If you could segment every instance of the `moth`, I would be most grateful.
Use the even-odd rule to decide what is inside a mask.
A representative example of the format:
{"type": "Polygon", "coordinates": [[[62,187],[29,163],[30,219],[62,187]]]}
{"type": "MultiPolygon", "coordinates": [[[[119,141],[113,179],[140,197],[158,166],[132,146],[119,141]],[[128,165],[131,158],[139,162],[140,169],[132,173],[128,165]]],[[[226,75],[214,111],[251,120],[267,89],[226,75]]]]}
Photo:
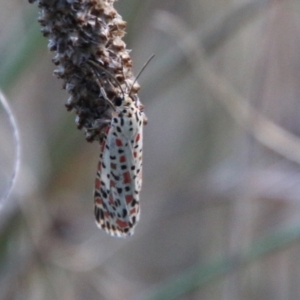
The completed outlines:
{"type": "Polygon", "coordinates": [[[139,221],[140,213],[140,193],[142,185],[142,166],[143,144],[143,126],[147,121],[146,117],[139,104],[126,94],[124,98],[120,97],[115,101],[116,111],[113,112],[110,124],[108,124],[102,141],[100,155],[96,177],[95,190],[94,194],[96,222],[99,228],[103,229],[112,236],[125,237],[133,234],[135,225],[139,221]]]}
{"type": "MultiPolygon", "coordinates": [[[[144,108],[137,96],[131,96],[132,89],[139,76],[154,56],[153,54],[143,67],[133,82],[131,88],[128,87],[127,93],[119,86],[123,96],[117,96],[113,104],[108,98],[107,101],[113,108],[112,116],[107,125],[102,139],[98,166],[96,176],[94,196],[94,210],[97,226],[113,236],[124,237],[132,235],[135,227],[140,217],[140,194],[142,186],[142,169],[143,147],[143,127],[147,122],[147,118],[144,112],[144,108]]],[[[101,70],[115,80],[115,78],[101,66],[101,70]]],[[[102,95],[105,93],[99,84],[102,95]]],[[[92,62],[90,63],[94,66],[100,66],[92,62]]]]}

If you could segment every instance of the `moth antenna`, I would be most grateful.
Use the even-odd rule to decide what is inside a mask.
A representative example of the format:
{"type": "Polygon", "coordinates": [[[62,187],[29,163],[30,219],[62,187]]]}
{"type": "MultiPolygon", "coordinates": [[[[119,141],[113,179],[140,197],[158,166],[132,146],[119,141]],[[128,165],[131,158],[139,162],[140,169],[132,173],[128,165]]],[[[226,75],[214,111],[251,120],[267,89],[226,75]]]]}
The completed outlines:
{"type": "Polygon", "coordinates": [[[109,98],[108,98],[106,93],[103,87],[100,86],[100,90],[102,95],[106,101],[110,104],[114,111],[115,110],[116,112],[116,108],[115,106],[109,98]]]}
{"type": "MultiPolygon", "coordinates": [[[[124,100],[125,98],[125,94],[120,84],[113,74],[112,74],[102,66],[98,63],[97,63],[92,60],[88,60],[88,63],[92,65],[93,65],[93,67],[101,69],[101,70],[107,74],[110,78],[114,80],[120,89],[122,93],[123,97],[124,100]]],[[[97,78],[99,78],[98,75],[97,78]]]]}
{"type": "Polygon", "coordinates": [[[134,85],[144,70],[150,62],[154,57],[155,55],[153,54],[146,62],[142,68],[139,72],[134,81],[129,92],[129,96],[130,95],[134,85]]]}
{"type": "Polygon", "coordinates": [[[92,70],[92,72],[96,78],[98,85],[99,85],[100,93],[103,97],[108,103],[112,108],[113,110],[117,110],[116,109],[114,105],[111,100],[107,97],[107,95],[105,91],[101,85],[101,78],[99,78],[99,76],[94,69],[90,69],[92,70]]]}
{"type": "Polygon", "coordinates": [[[123,62],[121,62],[122,64],[122,73],[124,78],[124,82],[127,88],[128,91],[129,89],[129,87],[125,79],[124,67],[123,62]]]}

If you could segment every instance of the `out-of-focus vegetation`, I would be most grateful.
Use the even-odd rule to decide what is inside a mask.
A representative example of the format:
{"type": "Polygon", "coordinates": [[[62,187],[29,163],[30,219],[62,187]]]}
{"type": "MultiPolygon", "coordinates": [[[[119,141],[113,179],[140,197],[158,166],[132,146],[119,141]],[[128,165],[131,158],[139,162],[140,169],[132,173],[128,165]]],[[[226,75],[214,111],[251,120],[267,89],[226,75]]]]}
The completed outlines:
{"type": "MultiPolygon", "coordinates": [[[[46,40],[41,36],[37,22],[37,7],[21,0],[0,1],[0,83],[10,102],[19,126],[22,145],[21,169],[13,193],[0,210],[0,299],[107,299],[111,300],[138,299],[207,299],[212,300],[267,299],[278,300],[299,299],[300,259],[300,57],[299,3],[295,0],[261,0],[135,1],[123,0],[116,3],[120,13],[128,23],[127,45],[132,51],[135,74],[152,54],[156,55],[139,80],[142,87],[140,94],[149,121],[144,131],[144,178],[141,199],[141,219],[132,238],[120,239],[109,237],[95,226],[93,212],[93,187],[100,145],[87,143],[82,133],[75,128],[74,115],[63,108],[68,96],[61,86],[61,82],[52,76],[53,67],[46,40]]],[[[12,171],[14,146],[7,118],[1,108],[0,191],[4,194],[12,171]]]]}

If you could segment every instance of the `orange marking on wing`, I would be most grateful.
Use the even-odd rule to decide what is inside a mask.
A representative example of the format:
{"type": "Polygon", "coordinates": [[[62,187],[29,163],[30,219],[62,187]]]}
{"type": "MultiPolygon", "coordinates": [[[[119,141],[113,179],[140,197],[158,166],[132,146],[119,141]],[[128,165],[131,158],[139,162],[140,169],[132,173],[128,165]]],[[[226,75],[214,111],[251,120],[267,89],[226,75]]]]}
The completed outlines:
{"type": "Polygon", "coordinates": [[[123,173],[123,180],[124,178],[123,183],[126,184],[127,184],[131,182],[130,174],[127,170],[127,172],[123,173]]]}
{"type": "Polygon", "coordinates": [[[103,141],[101,145],[101,152],[103,152],[106,144],[106,141],[103,141]]]}
{"type": "Polygon", "coordinates": [[[137,134],[135,142],[136,141],[137,143],[140,139],[140,134],[137,134]]]}
{"type": "Polygon", "coordinates": [[[116,139],[116,144],[119,148],[120,147],[123,145],[121,140],[120,139],[116,139]]]}
{"type": "Polygon", "coordinates": [[[136,208],[134,208],[130,211],[130,215],[132,215],[136,213],[136,208]]]}
{"type": "Polygon", "coordinates": [[[111,163],[110,167],[112,168],[110,169],[116,170],[116,164],[115,163],[111,163]]]}
{"type": "Polygon", "coordinates": [[[116,222],[119,227],[123,228],[128,227],[128,223],[119,219],[118,218],[116,222]]]}
{"type": "Polygon", "coordinates": [[[126,157],[125,156],[121,156],[119,160],[120,162],[121,163],[127,162],[126,161],[126,157]]]}
{"type": "Polygon", "coordinates": [[[109,198],[109,202],[110,204],[114,204],[114,200],[112,194],[110,194],[109,198]]]}
{"type": "Polygon", "coordinates": [[[95,199],[95,203],[97,204],[102,205],[102,199],[98,197],[95,199]]]}
{"type": "Polygon", "coordinates": [[[131,203],[132,199],[133,201],[133,196],[132,195],[128,195],[124,197],[126,198],[125,199],[127,204],[131,203]]]}
{"type": "Polygon", "coordinates": [[[135,159],[137,156],[137,152],[134,152],[133,155],[135,159]]]}
{"type": "Polygon", "coordinates": [[[110,185],[111,187],[115,187],[116,183],[114,182],[116,181],[110,180],[110,185]]]}
{"type": "Polygon", "coordinates": [[[95,187],[98,191],[99,190],[101,185],[101,183],[99,179],[100,178],[96,178],[95,187]]]}
{"type": "Polygon", "coordinates": [[[99,160],[98,167],[99,168],[97,168],[100,173],[101,171],[101,162],[99,160]]]}

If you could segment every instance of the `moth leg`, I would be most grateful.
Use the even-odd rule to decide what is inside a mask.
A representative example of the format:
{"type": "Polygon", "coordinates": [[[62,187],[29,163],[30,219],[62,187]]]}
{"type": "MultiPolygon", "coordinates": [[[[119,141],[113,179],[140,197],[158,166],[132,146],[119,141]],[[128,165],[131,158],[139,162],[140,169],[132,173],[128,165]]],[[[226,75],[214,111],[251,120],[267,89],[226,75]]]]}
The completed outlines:
{"type": "Polygon", "coordinates": [[[99,140],[102,141],[104,136],[105,136],[105,132],[106,128],[110,125],[111,121],[112,120],[106,119],[96,119],[93,123],[93,124],[90,128],[86,129],[87,139],[88,141],[92,141],[97,134],[99,136],[99,140]]]}

